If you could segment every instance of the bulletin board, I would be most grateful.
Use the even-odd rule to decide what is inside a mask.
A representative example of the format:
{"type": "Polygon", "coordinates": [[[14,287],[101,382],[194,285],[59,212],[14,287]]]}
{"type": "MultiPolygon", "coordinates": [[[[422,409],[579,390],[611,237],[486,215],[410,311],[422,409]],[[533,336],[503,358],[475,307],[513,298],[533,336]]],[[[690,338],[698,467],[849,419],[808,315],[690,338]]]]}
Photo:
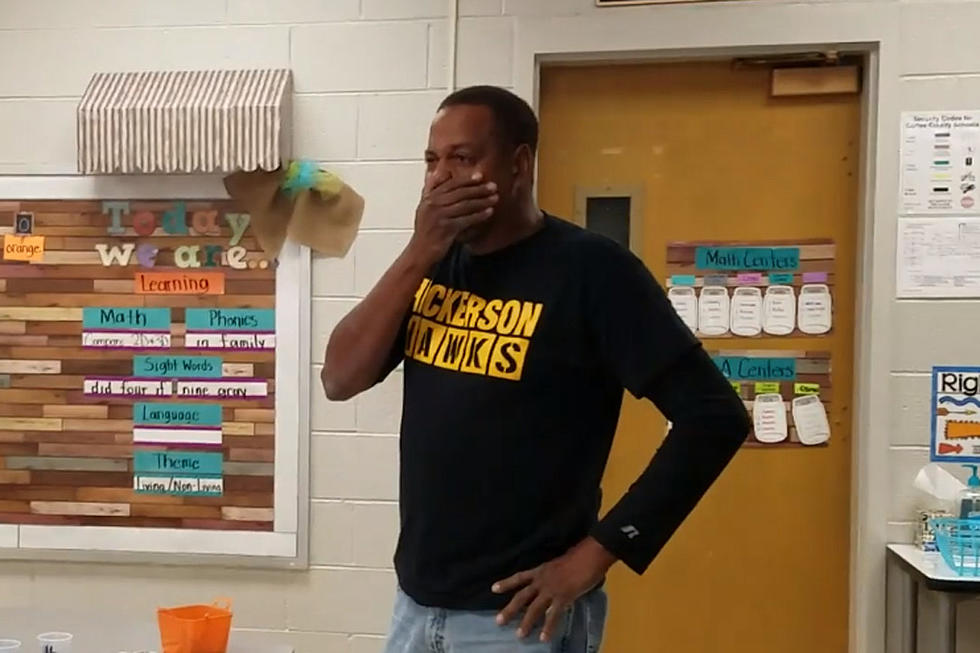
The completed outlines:
{"type": "Polygon", "coordinates": [[[308,382],[308,348],[299,325],[308,324],[309,254],[288,246],[276,261],[268,261],[249,230],[250,217],[225,200],[36,200],[0,202],[0,233],[5,244],[0,265],[0,554],[61,551],[252,557],[298,562],[303,555],[299,527],[305,474],[299,464],[305,446],[302,385],[308,382]]]}
{"type": "Polygon", "coordinates": [[[827,446],[831,434],[824,407],[833,401],[831,382],[831,356],[829,351],[759,350],[726,350],[709,351],[716,364],[742,399],[753,418],[753,427],[745,446],[750,447],[810,447],[827,446]],[[775,404],[782,417],[772,414],[766,415],[756,410],[759,397],[780,398],[775,404]],[[785,418],[785,437],[780,433],[782,424],[775,423],[785,418]],[[796,423],[805,421],[802,427],[796,423]]]}
{"type": "Polygon", "coordinates": [[[730,242],[669,242],[666,249],[668,299],[682,320],[699,339],[718,345],[743,338],[757,347],[772,343],[773,351],[725,349],[715,352],[715,360],[742,398],[753,420],[753,428],[745,446],[784,447],[826,447],[832,434],[827,411],[831,398],[831,356],[824,343],[833,330],[836,249],[832,239],[730,242]],[[797,342],[815,344],[802,350],[795,350],[797,342]]]}
{"type": "Polygon", "coordinates": [[[667,245],[667,285],[671,300],[685,321],[700,338],[767,337],[817,337],[829,335],[833,328],[833,302],[836,256],[833,239],[794,241],[710,242],[672,242],[667,245]],[[758,319],[763,315],[772,319],[758,319]]]}

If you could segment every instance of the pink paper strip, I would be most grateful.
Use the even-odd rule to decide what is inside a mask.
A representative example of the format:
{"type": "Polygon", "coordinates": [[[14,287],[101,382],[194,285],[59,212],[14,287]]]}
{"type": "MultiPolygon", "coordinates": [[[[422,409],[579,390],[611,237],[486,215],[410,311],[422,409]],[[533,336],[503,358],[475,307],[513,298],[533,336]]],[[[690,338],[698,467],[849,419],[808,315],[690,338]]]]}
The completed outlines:
{"type": "Polygon", "coordinates": [[[825,272],[804,272],[803,275],[803,283],[826,283],[828,279],[828,274],[825,272]]]}
{"type": "Polygon", "coordinates": [[[737,282],[740,284],[758,284],[762,282],[762,277],[761,273],[752,272],[750,273],[739,273],[737,276],[737,282]]]}

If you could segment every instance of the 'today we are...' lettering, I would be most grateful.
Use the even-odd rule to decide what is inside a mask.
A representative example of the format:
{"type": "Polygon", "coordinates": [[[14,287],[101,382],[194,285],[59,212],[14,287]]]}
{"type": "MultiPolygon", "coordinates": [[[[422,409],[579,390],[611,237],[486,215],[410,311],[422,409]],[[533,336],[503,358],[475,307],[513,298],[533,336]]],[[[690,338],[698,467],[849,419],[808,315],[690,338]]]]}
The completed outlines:
{"type": "MultiPolygon", "coordinates": [[[[267,268],[270,264],[267,260],[247,261],[247,249],[239,244],[250,223],[250,214],[229,212],[220,217],[230,229],[231,233],[227,247],[213,244],[177,246],[173,251],[174,264],[179,268],[191,268],[227,266],[237,270],[251,267],[267,268]]],[[[213,237],[222,235],[218,210],[204,210],[193,212],[188,226],[186,203],[179,201],[159,217],[153,211],[143,210],[132,214],[132,227],[137,237],[151,237],[159,226],[165,233],[175,236],[195,235],[213,237]]],[[[134,254],[140,266],[146,268],[154,268],[160,250],[155,244],[145,242],[140,244],[130,243],[110,246],[104,243],[94,245],[104,266],[117,265],[128,266],[134,254]]],[[[127,230],[122,223],[122,216],[130,214],[131,209],[129,201],[105,201],[102,206],[103,213],[109,216],[108,234],[115,237],[127,235],[127,230]]]]}

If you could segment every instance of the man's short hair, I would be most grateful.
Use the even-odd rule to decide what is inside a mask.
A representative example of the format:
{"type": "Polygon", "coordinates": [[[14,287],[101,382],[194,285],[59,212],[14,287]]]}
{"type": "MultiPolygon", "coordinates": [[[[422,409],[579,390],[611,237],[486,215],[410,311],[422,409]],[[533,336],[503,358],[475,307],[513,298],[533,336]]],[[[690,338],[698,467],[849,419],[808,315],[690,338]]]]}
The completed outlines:
{"type": "Polygon", "coordinates": [[[516,148],[522,145],[528,146],[531,152],[535,154],[538,143],[538,121],[531,107],[521,98],[508,90],[495,86],[482,85],[468,87],[455,91],[444,99],[439,106],[440,110],[447,107],[463,105],[488,107],[494,117],[497,133],[503,143],[516,148]]]}

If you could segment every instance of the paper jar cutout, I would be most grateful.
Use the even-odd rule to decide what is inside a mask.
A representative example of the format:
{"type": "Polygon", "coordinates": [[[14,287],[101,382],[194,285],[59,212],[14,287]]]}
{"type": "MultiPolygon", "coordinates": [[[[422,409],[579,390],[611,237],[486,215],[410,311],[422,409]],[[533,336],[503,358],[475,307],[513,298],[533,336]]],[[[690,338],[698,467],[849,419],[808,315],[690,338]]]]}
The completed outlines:
{"type": "Polygon", "coordinates": [[[800,331],[808,335],[821,335],[829,332],[832,325],[832,299],[829,287],[825,284],[808,284],[801,287],[798,303],[798,316],[797,321],[800,331]]]}
{"type": "Polygon", "coordinates": [[[698,329],[700,333],[706,336],[722,336],[728,332],[730,319],[730,299],[727,288],[718,286],[705,286],[701,291],[699,302],[698,329]]]}
{"type": "Polygon", "coordinates": [[[685,324],[692,332],[696,332],[698,328],[698,299],[694,288],[686,286],[673,286],[668,291],[668,297],[675,311],[685,324]]]}
{"type": "Polygon", "coordinates": [[[777,286],[768,286],[763,301],[763,331],[769,335],[785,336],[791,334],[795,328],[796,312],[796,299],[794,289],[790,286],[777,286]]]}
{"type": "Polygon", "coordinates": [[[734,291],[731,301],[731,313],[730,330],[734,335],[746,337],[757,336],[762,332],[763,310],[763,297],[759,287],[737,287],[734,291]]]}
{"type": "Polygon", "coordinates": [[[251,215],[251,226],[259,244],[270,259],[275,259],[288,238],[321,254],[332,257],[342,257],[347,254],[356,236],[364,208],[364,199],[337,176],[320,168],[312,161],[290,161],[273,171],[239,171],[224,178],[224,185],[230,197],[245,211],[251,215]]]}
{"type": "Polygon", "coordinates": [[[756,395],[753,402],[754,437],[760,442],[770,444],[782,442],[788,437],[788,429],[786,407],[782,396],[774,393],[756,395]]]}
{"type": "Polygon", "coordinates": [[[826,443],[830,437],[830,428],[825,407],[818,395],[808,395],[794,398],[792,404],[793,421],[796,427],[797,435],[802,444],[811,446],[826,443]]]}

